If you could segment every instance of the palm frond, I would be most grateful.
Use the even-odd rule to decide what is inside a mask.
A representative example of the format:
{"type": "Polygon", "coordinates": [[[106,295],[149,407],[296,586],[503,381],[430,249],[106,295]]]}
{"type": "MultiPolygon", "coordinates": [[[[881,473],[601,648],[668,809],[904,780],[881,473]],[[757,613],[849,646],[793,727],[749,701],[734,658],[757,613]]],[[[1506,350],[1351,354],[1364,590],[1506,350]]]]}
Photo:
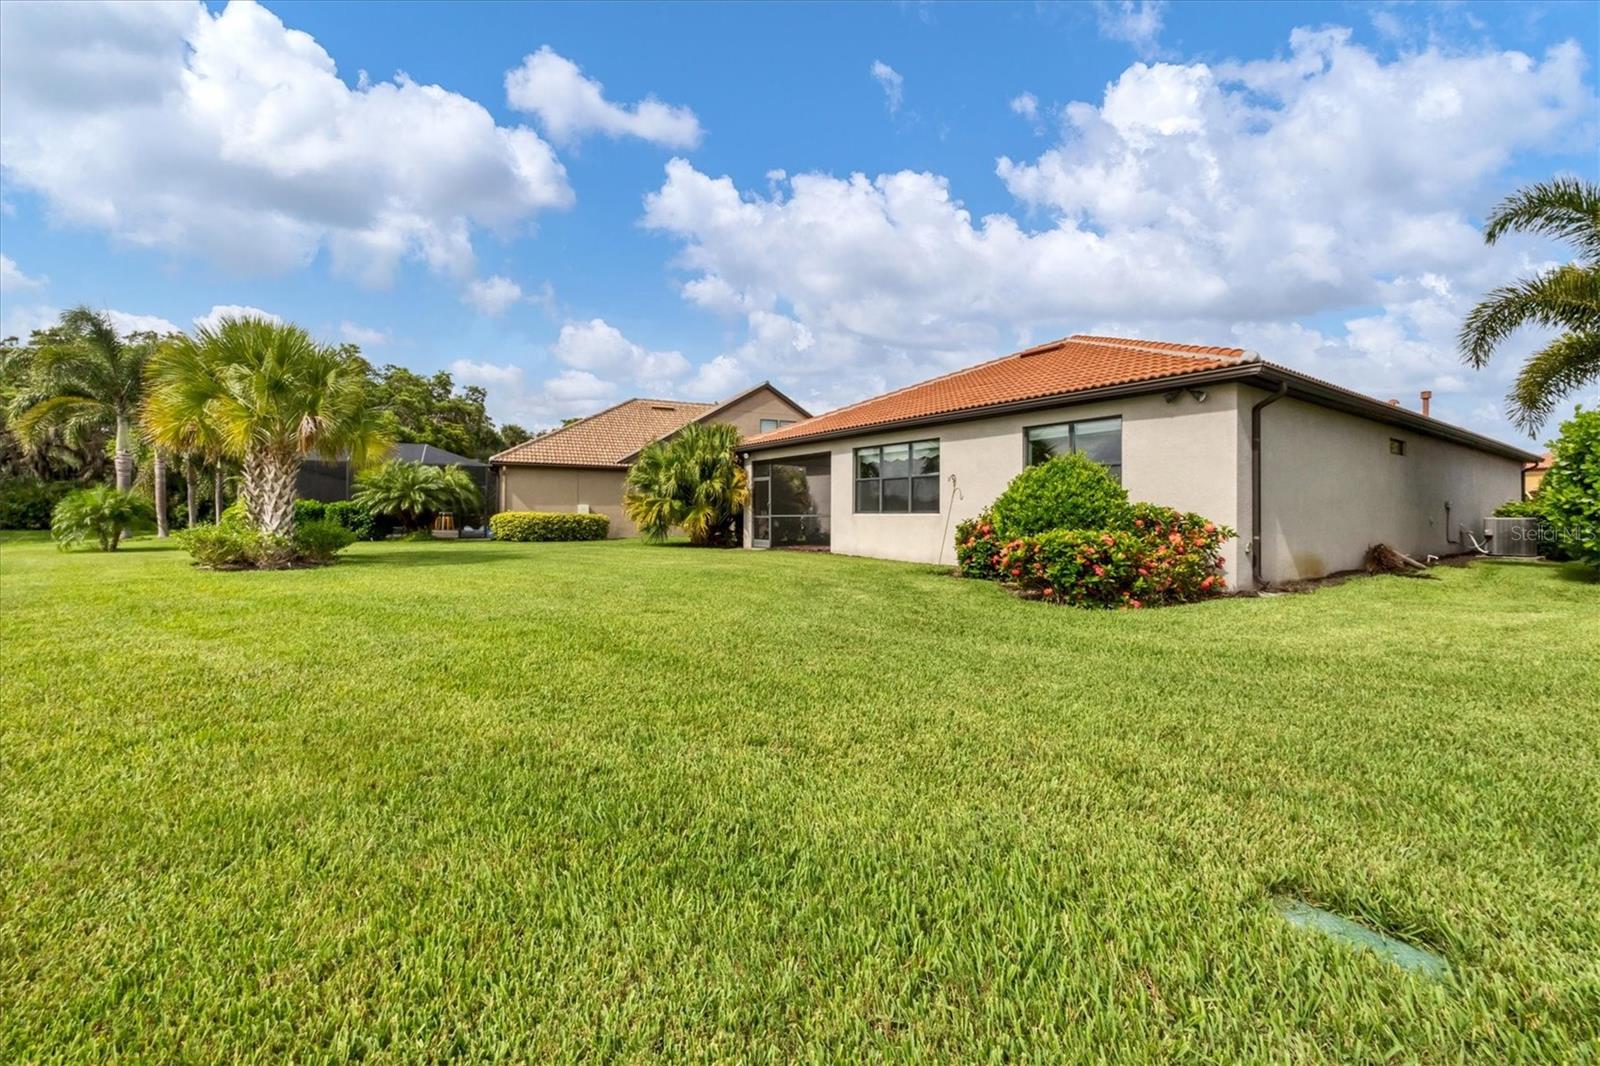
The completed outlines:
{"type": "Polygon", "coordinates": [[[1539,429],[1548,418],[1560,400],[1592,382],[1600,381],[1600,329],[1566,334],[1556,339],[1532,356],[1523,367],[1508,397],[1508,415],[1514,423],[1531,434],[1539,429]]]}
{"type": "Polygon", "coordinates": [[[1486,365],[1496,347],[1519,328],[1528,325],[1578,331],[1600,330],[1600,268],[1569,265],[1545,272],[1536,277],[1493,290],[1468,313],[1459,335],[1459,344],[1465,361],[1478,369],[1486,365]]]}
{"type": "Polygon", "coordinates": [[[1486,221],[1485,240],[1492,245],[1508,232],[1529,232],[1571,242],[1591,264],[1600,263],[1600,188],[1595,183],[1569,177],[1559,177],[1522,188],[1498,204],[1486,221]]]}

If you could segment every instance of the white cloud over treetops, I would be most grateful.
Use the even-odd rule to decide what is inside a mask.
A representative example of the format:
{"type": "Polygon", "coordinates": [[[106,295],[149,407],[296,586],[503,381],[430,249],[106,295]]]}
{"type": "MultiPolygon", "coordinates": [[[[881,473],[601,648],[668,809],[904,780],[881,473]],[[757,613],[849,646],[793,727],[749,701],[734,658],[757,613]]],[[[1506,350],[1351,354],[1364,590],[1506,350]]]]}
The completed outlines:
{"type": "Polygon", "coordinates": [[[1487,376],[1461,369],[1453,338],[1466,307],[1486,289],[1536,265],[1553,248],[1532,240],[1486,248],[1474,223],[1508,187],[1504,171],[1515,152],[1569,149],[1572,136],[1593,136],[1596,107],[1580,48],[1568,42],[1536,58],[1513,51],[1419,51],[1384,60],[1336,30],[1294,31],[1287,56],[1249,63],[1131,65],[1096,103],[1069,103],[1061,142],[1032,161],[997,160],[997,174],[1024,210],[973,218],[941,175],[908,171],[876,175],[794,174],[765,191],[745,189],[674,159],[660,188],[646,198],[644,225],[678,239],[687,301],[745,323],[746,342],[722,354],[728,379],[777,378],[820,406],[850,400],[1035,341],[1090,328],[1174,340],[1233,342],[1364,391],[1414,400],[1416,388],[1434,388],[1436,412],[1505,433],[1496,412],[1506,379],[1536,338],[1506,352],[1487,376]]]}

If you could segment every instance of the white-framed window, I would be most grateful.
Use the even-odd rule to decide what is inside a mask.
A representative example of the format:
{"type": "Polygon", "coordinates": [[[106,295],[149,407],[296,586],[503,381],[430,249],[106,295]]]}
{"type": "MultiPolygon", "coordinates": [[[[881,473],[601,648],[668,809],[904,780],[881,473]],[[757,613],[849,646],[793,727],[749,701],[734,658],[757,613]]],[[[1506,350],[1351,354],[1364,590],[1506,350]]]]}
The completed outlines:
{"type": "Polygon", "coordinates": [[[759,433],[765,433],[789,426],[794,424],[794,420],[788,420],[772,418],[763,418],[759,420],[759,433]]]}

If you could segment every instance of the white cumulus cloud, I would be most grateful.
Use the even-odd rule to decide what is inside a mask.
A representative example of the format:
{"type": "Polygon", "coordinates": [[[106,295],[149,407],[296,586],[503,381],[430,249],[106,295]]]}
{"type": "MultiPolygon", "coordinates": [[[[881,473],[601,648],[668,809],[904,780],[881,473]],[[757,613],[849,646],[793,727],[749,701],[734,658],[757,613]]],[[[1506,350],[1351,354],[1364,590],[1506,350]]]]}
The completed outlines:
{"type": "Polygon", "coordinates": [[[336,272],[370,285],[385,285],[403,260],[421,260],[437,271],[470,272],[476,229],[506,230],[574,199],[563,167],[547,143],[527,127],[502,128],[480,104],[439,86],[418,84],[406,76],[348,87],[321,44],[250,0],[235,0],[215,15],[197,2],[86,5],[0,4],[0,151],[7,180],[39,192],[59,219],[104,231],[131,244],[195,254],[240,271],[271,273],[302,267],[325,249],[336,272]]]}
{"type": "Polygon", "coordinates": [[[223,318],[247,318],[262,319],[276,324],[285,321],[278,315],[253,306],[228,304],[230,305],[214,305],[209,311],[193,318],[193,324],[198,328],[215,330],[220,324],[223,318]]]}
{"type": "Polygon", "coordinates": [[[386,331],[362,326],[356,323],[346,320],[341,322],[339,326],[340,337],[345,341],[366,348],[381,346],[389,342],[392,338],[386,331]]]}
{"type": "Polygon", "coordinates": [[[1095,9],[1099,31],[1102,37],[1130,44],[1139,55],[1146,56],[1153,54],[1158,49],[1158,40],[1164,24],[1165,0],[1096,0],[1095,9]]]}
{"type": "Polygon", "coordinates": [[[468,283],[461,299],[481,313],[490,316],[501,315],[522,298],[523,292],[518,284],[502,276],[497,275],[484,279],[476,279],[468,283]]]}
{"type": "Polygon", "coordinates": [[[1011,110],[1031,122],[1036,120],[1038,115],[1038,101],[1033,93],[1025,91],[1012,99],[1009,104],[1011,110]]]}
{"type": "Polygon", "coordinates": [[[0,293],[17,293],[31,291],[41,288],[47,283],[48,279],[26,275],[10,257],[0,254],[0,293]]]}
{"type": "Polygon", "coordinates": [[[620,330],[598,317],[587,322],[569,322],[563,325],[551,351],[563,363],[578,370],[603,375],[610,379],[628,383],[648,392],[668,393],[690,369],[689,361],[678,351],[651,351],[627,339],[620,330]]]}
{"type": "Polygon", "coordinates": [[[569,145],[592,131],[612,137],[632,136],[667,147],[684,149],[698,146],[704,134],[695,113],[687,107],[668,105],[650,96],[633,105],[622,105],[606,100],[602,83],[585,76],[579,66],[546,46],[525,57],[521,65],[506,74],[505,83],[508,103],[516,110],[536,115],[545,131],[558,142],[569,145]]]}
{"type": "Polygon", "coordinates": [[[1033,160],[998,159],[996,171],[1025,211],[972,215],[945,177],[935,173],[791,174],[768,190],[743,187],[674,159],[660,188],[646,198],[644,225],[678,239],[686,300],[744,325],[745,341],[724,351],[753,381],[768,376],[817,406],[846,401],[1046,338],[1090,328],[1178,340],[1240,343],[1360,389],[1413,397],[1418,387],[1464,391],[1458,406],[1465,419],[1504,392],[1504,377],[1538,338],[1507,351],[1487,375],[1462,371],[1452,341],[1462,313],[1479,294],[1557,253],[1548,243],[1518,239],[1487,249],[1474,221],[1513,184],[1507,168],[1516,153],[1568,150],[1597,117],[1581,49],[1565,43],[1536,58],[1515,51],[1427,49],[1382,59],[1336,30],[1294,31],[1287,55],[1255,63],[1133,64],[1096,100],[1068,104],[1062,140],[1033,160]]]}

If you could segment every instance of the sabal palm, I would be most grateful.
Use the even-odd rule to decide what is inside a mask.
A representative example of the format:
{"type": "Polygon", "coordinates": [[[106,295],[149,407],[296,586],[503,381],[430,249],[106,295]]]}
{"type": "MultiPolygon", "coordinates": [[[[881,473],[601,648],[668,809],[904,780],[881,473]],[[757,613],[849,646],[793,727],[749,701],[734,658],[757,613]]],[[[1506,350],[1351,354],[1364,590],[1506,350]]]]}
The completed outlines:
{"type": "Polygon", "coordinates": [[[108,316],[83,306],[62,313],[59,324],[35,352],[26,388],[18,395],[14,426],[16,434],[30,452],[47,446],[59,436],[78,437],[91,427],[105,427],[115,434],[114,464],[117,490],[126,492],[133,482],[132,428],[139,407],[145,367],[154,346],[153,335],[120,336],[108,316]]]}
{"type": "Polygon", "coordinates": [[[225,317],[217,325],[163,344],[150,361],[145,412],[147,430],[159,445],[177,449],[205,440],[242,466],[242,495],[248,520],[265,532],[287,536],[294,528],[295,482],[304,457],[314,454],[331,459],[346,453],[357,468],[389,447],[378,413],[368,396],[369,368],[359,357],[316,342],[301,327],[252,317],[225,317]]]}
{"type": "Polygon", "coordinates": [[[1478,368],[1486,365],[1496,348],[1519,327],[1532,324],[1562,330],[1561,334],[1526,361],[1508,397],[1509,415],[1518,425],[1532,433],[1549,417],[1559,400],[1600,377],[1600,185],[1574,179],[1557,179],[1525,187],[1496,207],[1485,228],[1485,241],[1491,245],[1509,232],[1530,232],[1566,240],[1576,246],[1577,260],[1492,291],[1467,315],[1459,339],[1465,361],[1478,368]]]}
{"type": "Polygon", "coordinates": [[[624,511],[648,540],[663,540],[674,526],[684,530],[694,544],[721,544],[734,517],[743,509],[749,498],[748,481],[735,453],[741,436],[736,427],[721,423],[690,423],[669,440],[651,444],[644,449],[625,479],[624,511]]]}

